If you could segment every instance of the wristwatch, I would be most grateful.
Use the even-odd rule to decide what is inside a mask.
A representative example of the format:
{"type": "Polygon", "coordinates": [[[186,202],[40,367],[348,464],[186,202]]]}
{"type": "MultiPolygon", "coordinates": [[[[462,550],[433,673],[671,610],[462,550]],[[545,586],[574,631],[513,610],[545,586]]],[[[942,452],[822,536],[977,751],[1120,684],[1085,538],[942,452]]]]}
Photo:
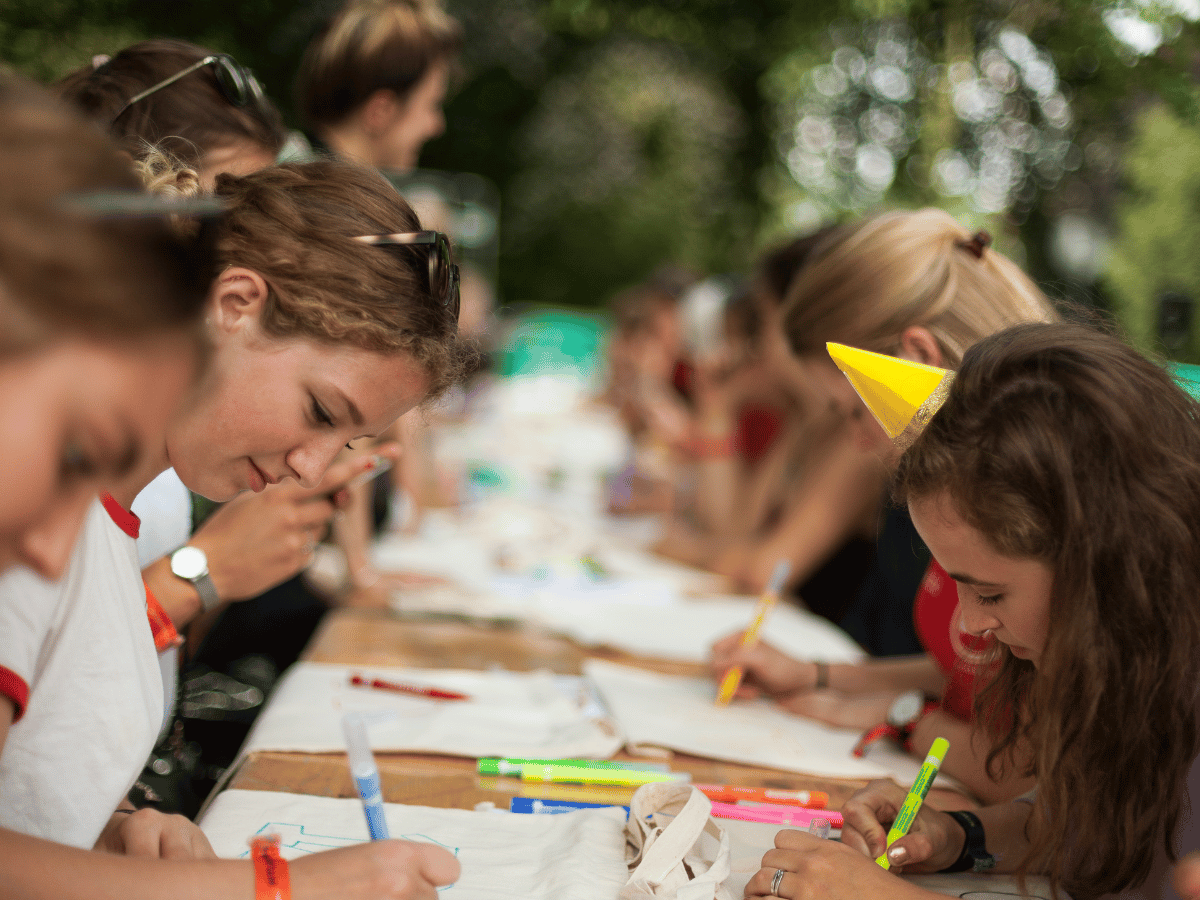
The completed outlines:
{"type": "Polygon", "coordinates": [[[965,832],[965,843],[959,858],[954,863],[939,871],[948,873],[955,872],[972,871],[977,873],[989,871],[996,866],[997,860],[986,848],[985,833],[980,819],[973,813],[963,810],[947,811],[947,815],[955,819],[965,832]]]}
{"type": "Polygon", "coordinates": [[[897,737],[902,744],[906,743],[914,726],[925,713],[926,699],[922,691],[914,689],[900,694],[893,701],[885,717],[885,721],[896,730],[897,737]]]}
{"type": "Polygon", "coordinates": [[[191,545],[185,545],[174,552],[170,558],[170,567],[173,574],[191,583],[199,594],[203,610],[207,612],[219,604],[220,599],[209,573],[207,558],[203,550],[191,545]]]}

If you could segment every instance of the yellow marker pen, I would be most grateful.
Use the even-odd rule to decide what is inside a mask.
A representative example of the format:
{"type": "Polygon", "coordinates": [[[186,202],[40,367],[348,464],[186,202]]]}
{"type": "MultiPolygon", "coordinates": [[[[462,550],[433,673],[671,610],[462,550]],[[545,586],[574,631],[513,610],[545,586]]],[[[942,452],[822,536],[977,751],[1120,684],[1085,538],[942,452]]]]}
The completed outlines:
{"type": "Polygon", "coordinates": [[[630,786],[636,786],[648,783],[690,781],[691,776],[687,773],[633,770],[609,768],[590,768],[575,766],[546,764],[542,765],[523,765],[520,777],[523,781],[630,786]]]}
{"type": "Polygon", "coordinates": [[[888,834],[884,853],[875,860],[880,866],[886,869],[890,867],[887,858],[887,849],[897,840],[907,834],[938,772],[949,746],[948,740],[939,737],[935,739],[927,756],[888,834]]]}
{"type": "MultiPolygon", "coordinates": [[[[753,646],[757,641],[759,632],[764,624],[768,614],[777,600],[790,571],[790,560],[780,560],[777,564],[767,586],[758,603],[753,620],[743,636],[741,645],[743,649],[753,646]]],[[[717,706],[727,706],[739,687],[744,674],[743,666],[735,665],[726,672],[721,682],[716,699],[717,706]]]]}

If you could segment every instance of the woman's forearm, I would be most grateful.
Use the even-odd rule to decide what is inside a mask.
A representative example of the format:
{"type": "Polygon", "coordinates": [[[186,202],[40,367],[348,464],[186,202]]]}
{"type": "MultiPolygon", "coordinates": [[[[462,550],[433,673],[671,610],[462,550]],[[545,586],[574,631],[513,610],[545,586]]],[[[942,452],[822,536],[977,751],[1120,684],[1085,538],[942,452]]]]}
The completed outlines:
{"type": "Polygon", "coordinates": [[[914,656],[874,659],[858,664],[833,664],[829,666],[829,687],[847,694],[875,693],[892,690],[898,693],[909,690],[921,690],[929,696],[940,697],[945,688],[946,678],[928,654],[914,656]]]}
{"type": "Polygon", "coordinates": [[[247,861],[225,860],[199,862],[138,859],[69,847],[0,828],[0,899],[5,900],[215,900],[250,900],[254,893],[253,865],[247,861]]]}
{"type": "Polygon", "coordinates": [[[936,737],[945,737],[951,745],[940,770],[959,781],[977,798],[985,804],[1003,803],[1031,790],[1036,785],[1036,779],[1024,774],[1023,766],[1008,765],[997,781],[987,772],[987,758],[990,747],[984,733],[967,722],[941,710],[936,710],[918,720],[911,734],[911,752],[918,756],[926,755],[936,737]]]}

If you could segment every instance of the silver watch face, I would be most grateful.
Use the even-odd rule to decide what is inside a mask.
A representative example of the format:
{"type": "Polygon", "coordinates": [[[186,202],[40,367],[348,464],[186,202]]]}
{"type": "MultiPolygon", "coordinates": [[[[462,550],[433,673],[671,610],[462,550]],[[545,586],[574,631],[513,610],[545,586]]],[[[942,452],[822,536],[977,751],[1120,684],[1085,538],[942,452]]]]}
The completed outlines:
{"type": "Polygon", "coordinates": [[[171,570],[177,576],[189,580],[201,576],[207,572],[207,559],[205,553],[198,548],[191,546],[184,546],[175,552],[171,557],[171,570]]]}
{"type": "Polygon", "coordinates": [[[896,698],[889,709],[887,716],[888,723],[896,727],[907,727],[917,720],[924,706],[924,697],[922,693],[914,690],[903,693],[896,698]]]}

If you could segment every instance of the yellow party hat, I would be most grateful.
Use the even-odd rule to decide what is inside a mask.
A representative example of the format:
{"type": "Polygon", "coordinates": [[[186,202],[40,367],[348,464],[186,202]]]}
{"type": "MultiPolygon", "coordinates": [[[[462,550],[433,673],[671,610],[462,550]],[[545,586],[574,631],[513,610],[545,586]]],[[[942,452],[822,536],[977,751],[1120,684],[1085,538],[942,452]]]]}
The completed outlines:
{"type": "Polygon", "coordinates": [[[896,441],[910,426],[919,431],[943,403],[954,375],[953,371],[829,342],[826,348],[836,364],[846,376],[889,437],[896,441]]]}

